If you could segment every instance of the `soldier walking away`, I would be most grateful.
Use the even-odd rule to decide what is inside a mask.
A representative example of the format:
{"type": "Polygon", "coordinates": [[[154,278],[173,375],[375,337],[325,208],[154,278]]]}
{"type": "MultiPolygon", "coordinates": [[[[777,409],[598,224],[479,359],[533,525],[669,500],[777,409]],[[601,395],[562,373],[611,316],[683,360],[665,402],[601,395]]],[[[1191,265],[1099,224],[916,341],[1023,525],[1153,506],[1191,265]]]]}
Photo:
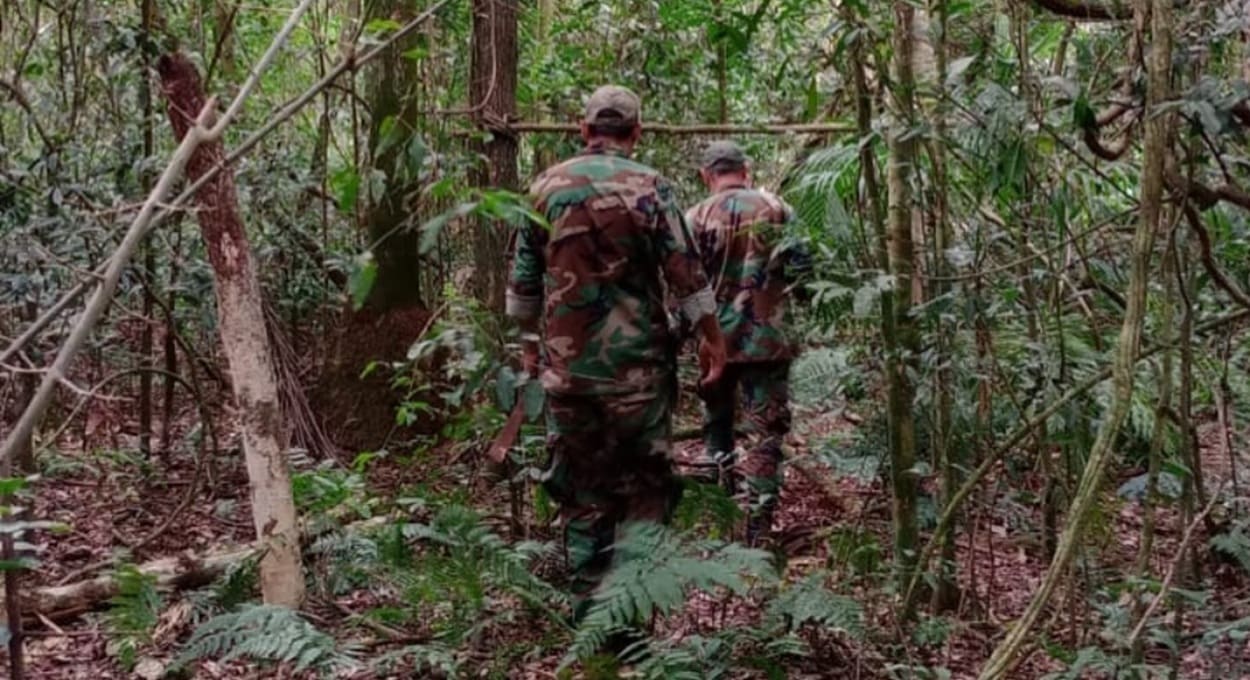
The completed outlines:
{"type": "Polygon", "coordinates": [[[725,483],[744,498],[748,508],[747,542],[755,546],[769,532],[780,492],[782,443],[790,428],[788,373],[798,345],[789,337],[788,298],[799,277],[810,269],[810,260],[804,248],[786,232],[794,218],[792,209],[777,196],[751,186],[749,160],[739,146],[729,141],[717,141],[707,145],[700,162],[700,176],[713,194],[687,212],[687,220],[695,234],[707,274],[716,295],[718,318],[728,344],[728,365],[722,380],[703,390],[705,443],[708,455],[730,468],[725,483]],[[743,460],[735,460],[735,408],[740,405],[749,436],[743,460]]]}
{"type": "Polygon", "coordinates": [[[668,522],[682,491],[670,462],[671,410],[675,399],[676,361],[663,297],[668,290],[689,319],[694,319],[702,338],[699,351],[703,381],[710,385],[720,377],[725,364],[725,342],[715,317],[715,301],[689,230],[674,200],[671,186],[656,170],[629,159],[641,133],[639,97],[623,87],[605,86],[594,92],[587,103],[581,134],[586,146],[578,155],[543,172],[530,187],[531,199],[550,227],[530,224],[519,231],[506,300],[506,312],[521,325],[526,369],[534,373],[539,363],[539,329],[544,357],[541,379],[546,392],[549,465],[543,485],[560,506],[573,582],[574,620],[579,622],[589,608],[589,598],[611,564],[611,549],[624,522],[668,522]]]}

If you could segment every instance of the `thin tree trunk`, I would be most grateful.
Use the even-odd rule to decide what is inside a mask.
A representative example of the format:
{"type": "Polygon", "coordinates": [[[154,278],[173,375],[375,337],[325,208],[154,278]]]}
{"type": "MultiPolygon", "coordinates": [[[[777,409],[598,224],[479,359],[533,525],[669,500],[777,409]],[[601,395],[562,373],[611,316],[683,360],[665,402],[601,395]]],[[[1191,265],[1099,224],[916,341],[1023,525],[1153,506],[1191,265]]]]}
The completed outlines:
{"type": "Polygon", "coordinates": [[[893,494],[894,559],[899,584],[909,584],[916,563],[917,517],[916,437],[913,405],[916,390],[912,379],[914,364],[919,355],[919,328],[910,313],[913,287],[914,251],[912,225],[914,203],[911,187],[916,157],[914,88],[914,5],[902,1],[894,3],[893,115],[896,119],[888,137],[889,161],[887,172],[889,247],[889,264],[894,283],[892,294],[896,344],[892,351],[887,348],[888,401],[891,459],[891,481],[893,494]]]}
{"type": "MultiPolygon", "coordinates": [[[[948,62],[947,33],[948,4],[946,0],[937,0],[936,5],[938,39],[932,47],[935,69],[930,85],[936,94],[931,111],[932,123],[935,133],[930,152],[934,184],[932,206],[934,228],[933,267],[938,280],[933,292],[938,298],[950,293],[950,284],[942,279],[948,270],[945,254],[952,241],[947,193],[948,187],[945,153],[946,118],[945,89],[948,62]]],[[[941,477],[939,498],[945,506],[960,485],[959,469],[965,464],[963,453],[963,438],[955,436],[953,429],[954,394],[951,343],[957,328],[944,321],[939,321],[937,332],[938,354],[934,377],[935,409],[933,445],[941,477]]],[[[958,607],[959,592],[956,580],[956,554],[955,531],[950,531],[943,537],[939,559],[937,586],[933,594],[932,606],[935,613],[958,607]]],[[[917,59],[918,66],[926,62],[917,59]]]]}
{"type": "MultiPolygon", "coordinates": [[[[143,270],[143,327],[141,337],[140,362],[139,424],[139,450],[144,457],[150,457],[152,450],[153,397],[154,337],[154,320],[156,272],[156,255],[154,243],[144,243],[143,270]]],[[[150,57],[145,49],[143,53],[143,70],[139,82],[139,95],[143,120],[142,153],[144,162],[139,166],[145,168],[154,151],[153,108],[150,84],[150,57]]],[[[152,13],[151,0],[141,0],[142,31],[146,39],[150,36],[152,13]]],[[[144,170],[139,182],[145,194],[151,190],[151,172],[144,170]]]]}
{"type": "MultiPolygon", "coordinates": [[[[515,119],[518,53],[517,40],[517,9],[515,3],[492,0],[472,0],[473,26],[469,102],[479,126],[515,119]]],[[[474,271],[473,284],[475,295],[493,310],[502,312],[508,234],[504,225],[484,221],[476,225],[474,244],[474,271]]],[[[477,146],[485,165],[478,167],[474,174],[474,183],[479,186],[514,189],[519,185],[517,163],[518,141],[514,133],[493,132],[488,141],[477,146]]]]}
{"type": "MultiPolygon", "coordinates": [[[[273,358],[266,331],[261,291],[247,238],[238,210],[233,174],[222,171],[196,197],[200,227],[214,272],[219,329],[231,376],[249,479],[252,510],[257,537],[267,547],[260,564],[261,590],[265,603],[298,608],[304,597],[298,530],[286,455],[288,437],[280,408],[273,358]]],[[[158,65],[172,126],[178,140],[186,135],[206,100],[201,79],[190,59],[179,53],[164,54],[158,65]]],[[[187,164],[187,176],[194,181],[225,160],[222,141],[216,139],[197,148],[187,164]]]]}
{"type": "MultiPolygon", "coordinates": [[[[1171,410],[1173,383],[1173,349],[1163,351],[1158,374],[1158,394],[1154,417],[1154,424],[1148,451],[1146,490],[1142,502],[1142,526],[1138,552],[1134,566],[1135,575],[1141,584],[1150,578],[1151,564],[1156,529],[1159,479],[1162,465],[1162,447],[1167,434],[1168,414],[1171,410]]],[[[1173,228],[1164,256],[1162,275],[1165,292],[1161,307],[1159,328],[1169,334],[1173,326],[1176,279],[1173,271],[1175,228],[1173,228]]],[[[1146,604],[1143,598],[1149,591],[1141,587],[1134,599],[1130,622],[1136,622],[1144,615],[1146,604]]],[[[1131,657],[1134,664],[1142,663],[1144,648],[1142,642],[1138,637],[1131,647],[1131,657]]]]}
{"type": "MultiPolygon", "coordinates": [[[[4,623],[9,637],[7,647],[8,655],[9,677],[13,680],[24,680],[24,638],[20,592],[21,569],[13,566],[3,571],[4,591],[4,623]]],[[[7,530],[0,533],[0,559],[14,566],[18,556],[15,550],[14,534],[7,530]]],[[[7,515],[12,511],[11,497],[0,497],[0,507],[9,508],[0,518],[7,522],[14,523],[21,518],[7,515]]],[[[9,459],[0,460],[0,480],[9,477],[12,471],[12,464],[9,459]]]]}
{"type": "Polygon", "coordinates": [[[1064,577],[1080,543],[1081,535],[1098,493],[1113,446],[1129,408],[1134,388],[1135,368],[1144,316],[1154,238],[1159,229],[1162,208],[1164,170],[1166,165],[1171,116],[1157,109],[1166,101],[1170,88],[1171,56],[1171,0],[1138,0],[1136,10],[1139,20],[1149,14],[1152,40],[1148,64],[1147,107],[1145,115],[1145,137],[1140,199],[1141,215],[1134,239],[1129,287],[1126,296],[1126,308],[1113,368],[1111,402],[1091,450],[1053,559],[1043,580],[1024,613],[997,647],[979,674],[980,680],[996,680],[1010,672],[1017,662],[1017,656],[1058,584],[1064,577]]]}

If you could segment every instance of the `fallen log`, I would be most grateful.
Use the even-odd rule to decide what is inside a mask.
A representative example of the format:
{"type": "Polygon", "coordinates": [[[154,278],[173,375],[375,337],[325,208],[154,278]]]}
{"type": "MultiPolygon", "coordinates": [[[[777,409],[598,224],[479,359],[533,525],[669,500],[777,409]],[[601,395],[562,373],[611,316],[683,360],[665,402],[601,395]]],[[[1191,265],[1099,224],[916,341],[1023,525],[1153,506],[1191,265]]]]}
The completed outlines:
{"type": "MultiPolygon", "coordinates": [[[[74,619],[88,612],[104,607],[119,591],[119,585],[114,572],[106,572],[93,577],[67,584],[28,589],[20,595],[23,622],[42,627],[45,620],[57,623],[74,619]]],[[[136,566],[139,572],[154,579],[157,591],[168,592],[194,589],[208,585],[220,577],[231,567],[261,557],[262,543],[221,547],[198,555],[187,553],[159,558],[136,566]]],[[[383,516],[371,518],[347,525],[340,531],[356,533],[379,527],[395,518],[383,516]]],[[[301,533],[301,542],[305,547],[332,528],[325,525],[315,528],[305,525],[301,533]]],[[[0,596],[0,612],[4,599],[0,596]]]]}
{"type": "MultiPolygon", "coordinates": [[[[43,619],[54,622],[70,620],[104,605],[119,592],[119,584],[114,574],[110,572],[70,584],[30,589],[20,594],[23,620],[35,625],[41,624],[43,619]]],[[[145,563],[137,567],[140,572],[155,579],[155,587],[162,591],[186,590],[206,586],[222,575],[230,566],[240,564],[260,554],[260,546],[235,546],[197,556],[183,555],[162,558],[145,563]]]]}

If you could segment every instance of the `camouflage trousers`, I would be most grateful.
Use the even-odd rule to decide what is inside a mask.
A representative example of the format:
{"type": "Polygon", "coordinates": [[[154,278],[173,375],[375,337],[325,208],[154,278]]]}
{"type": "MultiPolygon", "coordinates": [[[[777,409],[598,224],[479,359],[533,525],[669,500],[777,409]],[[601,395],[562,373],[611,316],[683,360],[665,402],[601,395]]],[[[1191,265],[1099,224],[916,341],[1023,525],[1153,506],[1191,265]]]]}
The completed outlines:
{"type": "Polygon", "coordinates": [[[731,493],[737,493],[748,507],[747,541],[752,544],[771,527],[772,517],[779,498],[781,485],[780,468],[783,439],[790,429],[790,420],[788,376],[790,365],[788,361],[732,364],[727,366],[722,380],[712,387],[704,389],[704,437],[707,454],[729,468],[730,474],[722,479],[731,493]],[[735,437],[735,411],[740,406],[748,438],[742,460],[737,459],[735,437]]]}
{"type": "Polygon", "coordinates": [[[681,496],[682,486],[672,470],[670,452],[672,395],[667,389],[606,396],[547,394],[547,444],[550,461],[543,487],[560,506],[571,573],[575,620],[580,620],[588,608],[589,599],[612,563],[612,547],[622,524],[634,521],[668,522],[681,496]]]}

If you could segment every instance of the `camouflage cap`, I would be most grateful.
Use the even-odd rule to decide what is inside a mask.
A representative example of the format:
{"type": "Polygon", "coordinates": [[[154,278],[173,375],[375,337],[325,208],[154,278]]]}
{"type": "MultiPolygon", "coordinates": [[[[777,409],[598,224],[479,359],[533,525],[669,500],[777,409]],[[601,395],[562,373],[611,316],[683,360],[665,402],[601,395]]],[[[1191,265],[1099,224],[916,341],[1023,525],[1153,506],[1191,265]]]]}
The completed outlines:
{"type": "Polygon", "coordinates": [[[736,143],[728,140],[716,140],[707,145],[701,155],[700,168],[708,168],[714,165],[720,165],[730,167],[737,167],[749,163],[750,159],[736,143]]]}
{"type": "Polygon", "coordinates": [[[640,99],[635,93],[624,87],[609,85],[598,88],[587,100],[586,107],[585,122],[594,125],[632,125],[640,123],[640,99]]]}

